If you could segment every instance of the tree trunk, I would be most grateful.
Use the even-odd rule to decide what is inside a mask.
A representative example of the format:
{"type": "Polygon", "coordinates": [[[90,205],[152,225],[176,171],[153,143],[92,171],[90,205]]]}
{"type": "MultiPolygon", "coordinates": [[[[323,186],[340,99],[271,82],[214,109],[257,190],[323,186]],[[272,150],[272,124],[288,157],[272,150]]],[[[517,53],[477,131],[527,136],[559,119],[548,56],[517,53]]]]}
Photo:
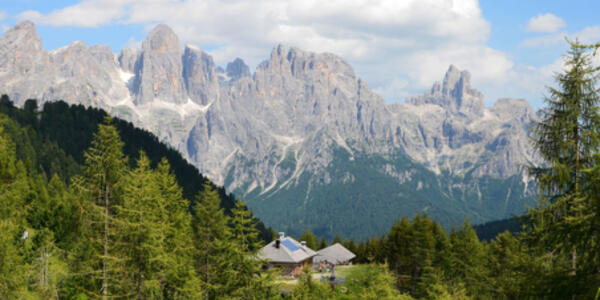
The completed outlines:
{"type": "Polygon", "coordinates": [[[108,281],[107,263],[108,253],[108,243],[109,239],[108,235],[109,223],[109,189],[108,185],[105,185],[104,202],[105,209],[104,222],[104,233],[103,246],[104,250],[103,263],[103,268],[102,291],[102,300],[108,300],[108,286],[109,288],[108,281]]]}

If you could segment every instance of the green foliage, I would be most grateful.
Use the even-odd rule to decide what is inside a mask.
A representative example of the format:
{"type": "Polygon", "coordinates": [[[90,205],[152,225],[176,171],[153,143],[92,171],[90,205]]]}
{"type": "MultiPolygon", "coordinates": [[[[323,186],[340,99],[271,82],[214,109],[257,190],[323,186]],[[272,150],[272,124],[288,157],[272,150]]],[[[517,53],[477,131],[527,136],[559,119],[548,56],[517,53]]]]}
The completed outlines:
{"type": "MultiPolygon", "coordinates": [[[[152,160],[141,151],[133,169],[122,150],[124,146],[114,120],[105,117],[104,124],[93,123],[98,130],[89,142],[90,148],[79,154],[82,167],[53,143],[42,139],[38,133],[43,131],[41,124],[54,124],[46,119],[41,123],[34,101],[28,101],[25,111],[14,108],[4,96],[0,101],[0,111],[8,114],[10,118],[0,113],[0,231],[0,299],[101,299],[124,298],[151,299],[187,299],[214,298],[270,299],[278,295],[273,282],[273,272],[260,273],[263,262],[255,258],[261,244],[259,235],[265,231],[271,236],[272,230],[259,230],[260,224],[243,202],[235,203],[230,216],[222,209],[224,193],[205,180],[200,197],[202,204],[192,206],[209,218],[195,216],[192,223],[191,204],[185,197],[176,175],[171,171],[169,161],[164,158],[153,167],[152,160]],[[209,257],[214,272],[207,277],[197,259],[207,245],[211,250],[209,257]],[[52,149],[56,165],[48,169],[44,163],[46,149],[52,149]],[[47,180],[46,170],[57,170],[47,180]],[[73,164],[76,168],[62,168],[73,164]]],[[[83,128],[98,120],[84,120],[83,128]]],[[[89,115],[81,113],[76,120],[89,115]]],[[[74,141],[73,147],[78,147],[80,141],[74,141]]],[[[67,105],[65,113],[72,112],[67,105]]]]}
{"type": "MultiPolygon", "coordinates": [[[[26,163],[26,167],[49,175],[57,174],[64,183],[74,176],[82,173],[81,166],[85,161],[84,153],[90,145],[94,134],[107,115],[104,110],[78,105],[70,105],[62,101],[44,103],[42,111],[36,112],[15,108],[9,98],[5,95],[0,98],[0,112],[10,117],[15,122],[10,122],[5,127],[17,147],[17,158],[26,163]]],[[[141,150],[147,154],[152,166],[156,166],[164,157],[168,161],[183,193],[183,198],[194,200],[195,195],[200,192],[205,182],[210,183],[213,188],[217,189],[221,200],[221,205],[228,215],[236,202],[232,194],[227,194],[223,187],[218,187],[213,184],[194,167],[183,158],[178,151],[159,141],[157,137],[150,132],[134,127],[132,123],[114,118],[111,123],[116,127],[124,141],[122,152],[129,157],[136,157],[141,150]]],[[[261,239],[266,242],[272,239],[272,231],[267,229],[262,222],[255,218],[261,239]]],[[[36,107],[34,100],[27,100],[30,108],[36,107]]],[[[130,167],[134,167],[135,160],[129,160],[130,167]]]]}
{"type": "Polygon", "coordinates": [[[298,282],[291,295],[287,298],[297,300],[303,300],[332,299],[333,295],[331,291],[329,286],[325,283],[320,282],[316,282],[312,277],[310,270],[307,266],[303,271],[298,278],[298,282]]]}
{"type": "Polygon", "coordinates": [[[313,248],[311,249],[318,250],[323,249],[327,247],[328,245],[326,239],[323,237],[322,237],[319,243],[319,246],[317,248],[313,248]]]}
{"type": "Polygon", "coordinates": [[[315,235],[309,230],[306,231],[306,232],[302,234],[299,238],[299,241],[304,241],[306,242],[306,246],[310,248],[311,249],[317,249],[319,245],[319,241],[316,235],[315,235]]]}
{"type": "Polygon", "coordinates": [[[396,299],[408,300],[413,298],[406,294],[401,294],[395,287],[395,278],[387,269],[387,265],[368,264],[353,266],[346,276],[346,282],[343,286],[336,287],[336,299],[396,299]]]}
{"type": "Polygon", "coordinates": [[[576,295],[591,298],[596,290],[589,289],[599,278],[600,263],[597,259],[600,241],[598,237],[600,230],[598,223],[600,207],[597,198],[598,180],[598,151],[600,144],[600,115],[598,111],[599,96],[597,86],[598,68],[592,65],[592,55],[589,51],[589,46],[574,42],[570,42],[571,47],[565,62],[566,70],[555,77],[559,87],[549,89],[550,96],[546,99],[547,108],[543,117],[536,125],[533,132],[533,145],[545,162],[542,166],[529,168],[540,186],[540,198],[537,207],[529,212],[531,226],[529,232],[530,243],[542,252],[552,253],[547,262],[552,266],[552,272],[539,274],[550,283],[547,290],[553,295],[567,297],[576,295]]]}

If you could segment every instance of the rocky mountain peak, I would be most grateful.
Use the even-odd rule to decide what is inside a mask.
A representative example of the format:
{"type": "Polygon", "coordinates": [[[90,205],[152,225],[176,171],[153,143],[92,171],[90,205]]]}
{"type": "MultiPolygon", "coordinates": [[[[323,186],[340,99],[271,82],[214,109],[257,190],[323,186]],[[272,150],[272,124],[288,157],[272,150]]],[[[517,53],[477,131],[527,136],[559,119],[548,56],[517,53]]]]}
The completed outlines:
{"type": "Polygon", "coordinates": [[[143,42],[143,46],[144,50],[150,50],[162,53],[167,52],[180,52],[180,46],[178,37],[170,27],[164,24],[158,24],[148,35],[147,40],[143,42]]]}
{"type": "Polygon", "coordinates": [[[470,86],[470,75],[468,71],[464,71],[462,72],[457,68],[453,65],[450,65],[444,77],[441,92],[445,95],[451,95],[452,92],[459,83],[465,83],[470,86]]]}
{"type": "Polygon", "coordinates": [[[38,35],[34,23],[25,21],[18,24],[4,33],[0,39],[0,70],[6,72],[7,74],[15,72],[19,74],[30,76],[46,66],[49,60],[49,54],[43,49],[42,40],[38,35]]]}
{"type": "Polygon", "coordinates": [[[183,59],[183,77],[188,94],[192,101],[205,105],[214,100],[218,94],[218,75],[212,57],[200,49],[194,46],[187,45],[184,52],[183,59]]]}
{"type": "Polygon", "coordinates": [[[278,44],[277,46],[272,49],[271,55],[271,59],[285,57],[286,53],[285,52],[285,48],[282,44],[278,44]]]}
{"type": "Polygon", "coordinates": [[[12,44],[21,48],[29,47],[39,51],[43,49],[42,44],[42,40],[38,35],[35,26],[32,22],[28,21],[24,21],[19,23],[4,33],[2,37],[3,42],[12,44]]]}
{"type": "Polygon", "coordinates": [[[136,65],[135,75],[136,75],[133,88],[137,95],[135,102],[137,104],[143,104],[152,102],[156,100],[172,103],[176,103],[181,104],[187,102],[187,97],[182,76],[183,67],[180,46],[178,37],[168,25],[159,24],[150,32],[146,40],[142,42],[142,50],[141,63],[136,65]]]}
{"type": "Polygon", "coordinates": [[[232,62],[228,63],[226,67],[226,72],[227,76],[234,80],[236,80],[243,77],[251,76],[251,74],[249,70],[249,68],[242,59],[238,58],[237,58],[232,62]]]}
{"type": "Polygon", "coordinates": [[[411,98],[408,102],[415,105],[430,104],[436,104],[452,112],[459,113],[469,116],[482,116],[485,108],[483,95],[478,90],[472,89],[470,81],[472,75],[467,71],[460,71],[455,65],[450,65],[441,84],[438,82],[434,83],[430,91],[421,96],[411,98]]]}

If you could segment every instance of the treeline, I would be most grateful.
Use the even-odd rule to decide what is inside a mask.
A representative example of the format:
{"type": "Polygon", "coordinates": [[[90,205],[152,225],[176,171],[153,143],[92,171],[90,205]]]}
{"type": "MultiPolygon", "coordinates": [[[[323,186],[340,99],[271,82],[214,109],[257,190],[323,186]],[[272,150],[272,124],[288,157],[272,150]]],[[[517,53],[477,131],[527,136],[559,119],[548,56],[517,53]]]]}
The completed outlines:
{"type": "Polygon", "coordinates": [[[207,181],[192,203],[185,198],[167,159],[162,159],[154,168],[146,154],[141,150],[135,158],[130,158],[122,152],[124,144],[108,116],[99,126],[89,148],[84,152],[83,165],[79,166],[59,148],[48,142],[32,143],[29,137],[30,129],[22,127],[4,114],[0,114],[0,235],[0,298],[5,299],[199,299],[236,298],[267,299],[277,295],[270,273],[261,272],[262,262],[255,257],[261,243],[255,220],[243,202],[236,202],[229,216],[224,213],[218,192],[207,181]],[[74,174],[66,184],[56,173],[49,176],[41,169],[65,168],[72,168],[74,174]],[[10,136],[19,136],[19,147],[10,136]],[[47,153],[33,147],[53,149],[47,153]],[[130,167],[130,159],[135,160],[135,167],[130,167]]]}

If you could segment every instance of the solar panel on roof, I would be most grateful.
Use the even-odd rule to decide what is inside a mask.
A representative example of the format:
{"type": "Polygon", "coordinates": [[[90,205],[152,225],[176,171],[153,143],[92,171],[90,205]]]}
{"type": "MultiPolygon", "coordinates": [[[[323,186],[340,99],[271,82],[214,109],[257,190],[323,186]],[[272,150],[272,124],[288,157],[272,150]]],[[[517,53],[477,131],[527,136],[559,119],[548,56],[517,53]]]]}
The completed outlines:
{"type": "Polygon", "coordinates": [[[291,251],[293,252],[300,249],[299,247],[294,244],[294,243],[289,240],[284,240],[280,243],[282,244],[291,251]]]}

